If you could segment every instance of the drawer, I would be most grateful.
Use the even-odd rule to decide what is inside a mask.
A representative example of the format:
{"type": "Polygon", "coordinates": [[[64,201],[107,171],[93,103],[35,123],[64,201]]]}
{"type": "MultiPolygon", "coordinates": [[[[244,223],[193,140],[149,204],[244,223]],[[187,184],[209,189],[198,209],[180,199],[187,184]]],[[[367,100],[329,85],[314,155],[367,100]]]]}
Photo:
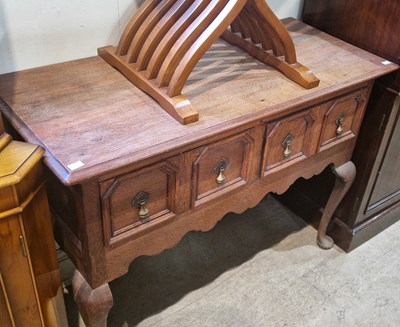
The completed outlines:
{"type": "Polygon", "coordinates": [[[197,206],[223,194],[231,191],[247,183],[249,177],[254,139],[252,136],[253,131],[247,131],[239,134],[211,144],[193,151],[192,156],[193,167],[192,174],[192,206],[197,206]]]}
{"type": "Polygon", "coordinates": [[[141,231],[148,228],[150,226],[174,217],[176,212],[176,199],[177,177],[178,171],[175,165],[167,161],[136,171],[106,180],[100,183],[100,190],[101,194],[103,226],[105,239],[108,245],[112,245],[117,242],[141,231]]]}
{"type": "Polygon", "coordinates": [[[347,95],[339,97],[321,105],[323,112],[325,111],[319,146],[319,150],[321,151],[338,143],[353,138],[357,135],[362,121],[368,90],[367,88],[363,88],[347,95]]]}
{"type": "Polygon", "coordinates": [[[315,153],[318,143],[318,131],[315,127],[315,122],[318,115],[318,107],[311,110],[307,110],[280,120],[274,121],[267,124],[266,139],[263,155],[262,171],[266,174],[272,172],[274,168],[283,168],[307,157],[315,153]]]}

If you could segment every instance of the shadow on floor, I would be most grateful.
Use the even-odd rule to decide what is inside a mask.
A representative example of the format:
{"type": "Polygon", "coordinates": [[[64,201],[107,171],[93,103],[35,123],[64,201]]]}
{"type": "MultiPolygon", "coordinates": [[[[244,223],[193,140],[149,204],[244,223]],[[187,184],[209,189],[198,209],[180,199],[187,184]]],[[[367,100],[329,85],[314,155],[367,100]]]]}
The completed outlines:
{"type": "MultiPolygon", "coordinates": [[[[192,232],[186,235],[174,248],[167,250],[156,256],[150,257],[139,257],[131,265],[128,273],[120,278],[111,282],[110,287],[114,297],[114,305],[109,314],[108,323],[109,327],[135,326],[144,320],[166,309],[188,294],[211,283],[222,274],[245,263],[254,256],[278,243],[290,234],[297,232],[306,226],[302,221],[291,216],[285,208],[275,200],[268,196],[257,206],[240,215],[228,214],[210,232],[192,232]]],[[[72,298],[70,287],[70,294],[66,294],[65,299],[70,327],[78,326],[78,313],[72,298]]]]}

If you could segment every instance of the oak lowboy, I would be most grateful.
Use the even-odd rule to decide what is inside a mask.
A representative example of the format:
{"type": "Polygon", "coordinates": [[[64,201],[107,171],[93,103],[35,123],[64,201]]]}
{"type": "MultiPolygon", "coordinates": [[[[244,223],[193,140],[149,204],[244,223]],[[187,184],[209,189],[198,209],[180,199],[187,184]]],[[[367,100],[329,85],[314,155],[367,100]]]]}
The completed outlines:
{"type": "Polygon", "coordinates": [[[56,232],[58,240],[78,268],[73,281],[75,299],[88,326],[104,325],[113,300],[107,283],[126,273],[132,260],[141,255],[153,255],[173,246],[190,230],[210,230],[227,212],[239,213],[255,205],[269,192],[284,193],[299,177],[310,178],[330,165],[338,178],[320,224],[318,242],[324,249],[333,245],[324,233],[332,213],[354,179],[355,169],[350,160],[374,78],[397,69],[395,64],[383,65],[382,59],[345,43],[292,19],[285,21],[295,43],[299,59],[321,79],[320,86],[309,91],[290,81],[274,69],[261,64],[241,50],[220,40],[215,43],[196,67],[187,82],[184,91],[201,114],[200,121],[184,127],[161,109],[157,103],[138,89],[98,57],[91,58],[0,76],[1,109],[11,126],[25,139],[39,143],[47,150],[45,159],[48,169],[50,202],[56,217],[56,232]]]}

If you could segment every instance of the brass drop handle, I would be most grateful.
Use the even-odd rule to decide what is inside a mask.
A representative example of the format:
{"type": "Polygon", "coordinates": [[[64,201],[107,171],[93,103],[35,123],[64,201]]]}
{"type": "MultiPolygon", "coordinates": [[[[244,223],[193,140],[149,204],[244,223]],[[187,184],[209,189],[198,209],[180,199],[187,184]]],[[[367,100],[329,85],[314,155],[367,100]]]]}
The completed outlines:
{"type": "Polygon", "coordinates": [[[336,120],[337,130],[336,128],[336,133],[338,136],[343,134],[344,130],[343,126],[344,122],[344,116],[342,113],[336,120]]]}
{"type": "Polygon", "coordinates": [[[149,217],[150,215],[149,210],[146,206],[147,203],[149,198],[149,194],[147,192],[141,191],[135,196],[132,202],[132,205],[139,208],[139,210],[138,214],[140,218],[141,219],[145,219],[149,217]]]}
{"type": "Polygon", "coordinates": [[[282,143],[282,145],[284,148],[285,149],[283,153],[284,157],[285,158],[289,158],[291,156],[292,152],[291,148],[290,147],[292,144],[294,138],[293,135],[289,134],[285,137],[285,138],[282,143]]]}
{"type": "Polygon", "coordinates": [[[284,154],[285,159],[286,158],[290,157],[290,156],[292,152],[290,148],[291,143],[290,141],[286,143],[286,147],[283,154],[284,154]]]}
{"type": "Polygon", "coordinates": [[[222,166],[219,171],[219,173],[216,179],[217,183],[219,184],[223,184],[225,181],[225,177],[224,172],[225,170],[222,166]]]}
{"type": "Polygon", "coordinates": [[[149,209],[145,206],[146,204],[146,202],[144,201],[140,203],[139,217],[142,219],[144,219],[148,217],[149,215],[149,209]]]}
{"type": "Polygon", "coordinates": [[[225,171],[227,167],[228,164],[226,160],[221,158],[215,167],[215,170],[217,174],[216,180],[217,184],[221,185],[224,184],[224,183],[226,179],[225,175],[225,171]]]}

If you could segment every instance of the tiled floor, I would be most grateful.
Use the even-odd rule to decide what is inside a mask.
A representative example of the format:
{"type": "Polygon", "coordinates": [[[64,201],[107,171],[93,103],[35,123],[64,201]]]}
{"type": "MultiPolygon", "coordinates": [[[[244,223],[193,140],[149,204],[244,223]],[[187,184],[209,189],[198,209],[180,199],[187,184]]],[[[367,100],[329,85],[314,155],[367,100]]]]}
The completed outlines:
{"type": "MultiPolygon", "coordinates": [[[[240,215],[228,214],[210,233],[191,232],[175,247],[153,257],[140,257],[132,263],[128,274],[110,283],[115,305],[109,313],[108,327],[147,326],[195,327],[248,326],[380,326],[400,326],[400,223],[396,224],[349,254],[345,253],[336,247],[328,251],[320,250],[315,243],[316,230],[310,227],[271,197],[267,197],[262,203],[240,215]]],[[[70,327],[81,326],[71,295],[65,294],[70,327]]]]}

